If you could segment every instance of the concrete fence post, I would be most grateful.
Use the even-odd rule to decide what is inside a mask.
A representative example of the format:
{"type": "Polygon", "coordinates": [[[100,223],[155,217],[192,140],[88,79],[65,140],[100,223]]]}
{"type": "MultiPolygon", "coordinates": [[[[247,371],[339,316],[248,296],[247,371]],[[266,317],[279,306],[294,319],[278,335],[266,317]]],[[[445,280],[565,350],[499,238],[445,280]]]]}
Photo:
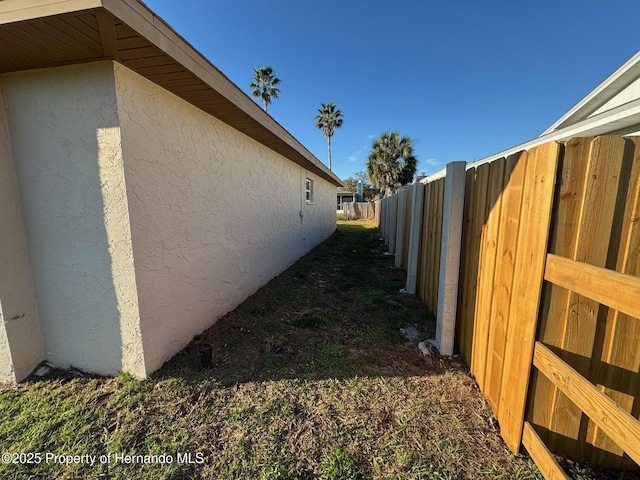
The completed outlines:
{"type": "Polygon", "coordinates": [[[460,260],[466,173],[466,161],[447,163],[445,185],[441,251],[436,332],[435,346],[442,355],[449,356],[453,355],[460,260]]]}
{"type": "Polygon", "coordinates": [[[412,212],[409,243],[407,273],[407,292],[410,294],[415,294],[417,290],[417,278],[420,238],[422,227],[422,222],[425,186],[421,182],[416,182],[413,187],[412,204],[412,212]]]}
{"type": "Polygon", "coordinates": [[[395,268],[401,268],[404,242],[404,228],[406,220],[405,215],[406,194],[406,190],[398,190],[397,199],[397,208],[395,236],[395,255],[394,264],[395,268]]]}

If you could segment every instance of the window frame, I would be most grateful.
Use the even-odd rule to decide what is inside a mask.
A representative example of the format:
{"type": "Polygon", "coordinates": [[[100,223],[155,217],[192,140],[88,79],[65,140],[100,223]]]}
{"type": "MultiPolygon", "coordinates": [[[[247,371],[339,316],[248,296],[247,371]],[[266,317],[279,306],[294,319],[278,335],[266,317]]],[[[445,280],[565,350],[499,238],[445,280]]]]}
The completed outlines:
{"type": "Polygon", "coordinates": [[[305,202],[308,206],[309,205],[314,203],[314,183],[313,179],[306,177],[305,182],[305,202]]]}

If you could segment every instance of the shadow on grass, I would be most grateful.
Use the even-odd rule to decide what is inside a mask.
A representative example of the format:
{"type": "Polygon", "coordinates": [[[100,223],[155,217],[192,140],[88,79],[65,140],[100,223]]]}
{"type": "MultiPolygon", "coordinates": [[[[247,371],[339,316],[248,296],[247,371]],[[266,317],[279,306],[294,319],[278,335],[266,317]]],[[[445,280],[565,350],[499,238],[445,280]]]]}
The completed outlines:
{"type": "MultiPolygon", "coordinates": [[[[219,479],[312,480],[392,479],[396,480],[506,478],[521,480],[543,479],[529,459],[513,455],[500,438],[489,408],[469,373],[438,362],[427,364],[416,349],[416,341],[407,342],[399,328],[415,324],[425,338],[434,337],[435,321],[418,297],[399,293],[405,283],[405,272],[394,268],[372,224],[341,223],[333,236],[215,324],[144,382],[124,373],[115,378],[98,378],[71,371],[54,371],[44,379],[33,378],[0,394],[0,444],[9,452],[55,452],[70,455],[100,454],[167,455],[176,461],[161,463],[106,462],[18,464],[0,464],[0,478],[108,478],[173,479],[196,478],[219,479]],[[205,342],[213,346],[213,365],[208,369],[200,368],[199,346],[205,342]],[[185,452],[192,452],[196,462],[184,461],[185,452]]],[[[596,476],[590,471],[577,479],[632,478],[596,476]]]]}
{"type": "Polygon", "coordinates": [[[399,292],[405,285],[406,271],[393,268],[393,257],[385,254],[386,248],[372,223],[340,222],[334,235],[262,288],[237,308],[218,321],[154,375],[158,377],[179,377],[196,380],[206,377],[212,378],[224,385],[247,382],[296,378],[300,379],[347,378],[358,376],[402,376],[423,375],[430,367],[420,355],[415,342],[407,342],[399,329],[414,324],[426,339],[435,336],[435,320],[418,297],[399,292]],[[211,368],[203,369],[200,365],[199,346],[204,343],[210,344],[213,349],[211,368]]]}

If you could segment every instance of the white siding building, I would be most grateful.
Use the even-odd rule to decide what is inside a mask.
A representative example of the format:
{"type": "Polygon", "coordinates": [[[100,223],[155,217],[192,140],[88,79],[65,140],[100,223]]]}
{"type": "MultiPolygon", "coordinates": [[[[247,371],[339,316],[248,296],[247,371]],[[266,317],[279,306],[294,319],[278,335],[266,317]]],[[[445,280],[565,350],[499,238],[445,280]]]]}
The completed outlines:
{"type": "Polygon", "coordinates": [[[640,135],[640,51],[639,51],[540,135],[534,139],[468,165],[473,166],[513,154],[553,140],[558,141],[564,140],[574,137],[584,137],[606,135],[640,135]]]}
{"type": "MultiPolygon", "coordinates": [[[[633,136],[640,135],[640,51],[639,51],[573,107],[536,138],[476,161],[467,164],[467,168],[472,168],[551,141],[562,141],[574,137],[586,137],[606,135],[614,135],[633,136]]],[[[443,169],[419,180],[423,183],[428,183],[436,179],[444,177],[447,172],[443,169]]]]}

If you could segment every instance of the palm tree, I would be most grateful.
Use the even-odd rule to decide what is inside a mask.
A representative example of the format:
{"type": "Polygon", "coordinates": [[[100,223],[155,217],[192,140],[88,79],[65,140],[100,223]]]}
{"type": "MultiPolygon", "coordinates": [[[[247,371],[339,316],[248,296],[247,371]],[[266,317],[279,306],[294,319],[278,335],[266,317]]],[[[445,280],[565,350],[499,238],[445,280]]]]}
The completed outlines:
{"type": "Polygon", "coordinates": [[[280,83],[280,79],[274,76],[272,67],[268,66],[264,67],[255,67],[254,70],[253,82],[249,86],[253,91],[252,93],[253,97],[260,98],[263,103],[265,112],[267,112],[268,105],[270,104],[272,98],[278,98],[279,89],[275,86],[280,83]]]}
{"type": "Polygon", "coordinates": [[[335,104],[331,103],[326,104],[322,103],[321,107],[318,111],[319,115],[315,116],[316,123],[315,127],[322,130],[324,136],[326,136],[328,140],[328,166],[331,171],[331,137],[333,136],[335,128],[341,128],[343,121],[342,116],[342,112],[336,108],[335,104]]]}
{"type": "Polygon", "coordinates": [[[373,142],[371,151],[368,157],[366,169],[371,183],[384,192],[385,197],[392,195],[398,183],[403,184],[412,182],[417,166],[417,159],[413,154],[412,140],[408,137],[400,135],[396,130],[392,132],[386,132],[373,142]]]}

